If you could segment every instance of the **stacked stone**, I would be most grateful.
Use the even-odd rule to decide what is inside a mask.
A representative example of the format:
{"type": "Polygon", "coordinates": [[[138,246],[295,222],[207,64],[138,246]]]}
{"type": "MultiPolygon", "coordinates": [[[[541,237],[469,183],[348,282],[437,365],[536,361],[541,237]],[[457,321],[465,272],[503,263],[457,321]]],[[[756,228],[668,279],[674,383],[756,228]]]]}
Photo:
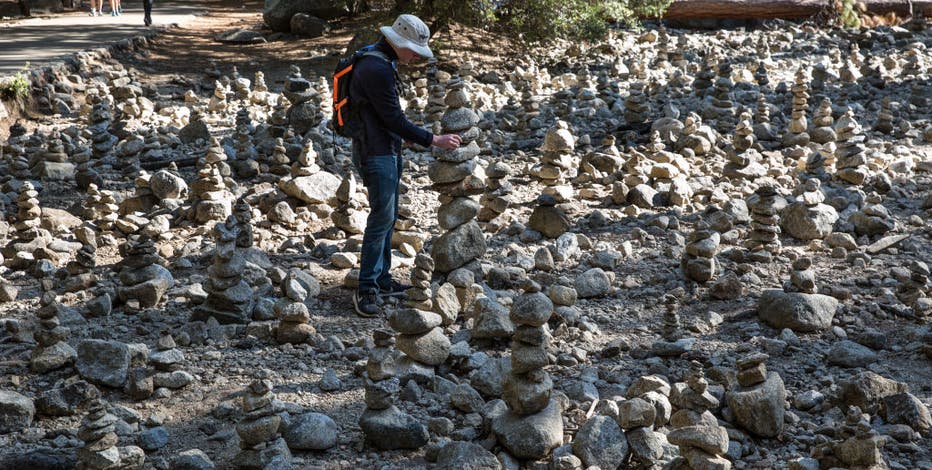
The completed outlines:
{"type": "Polygon", "coordinates": [[[251,318],[254,304],[253,291],[243,278],[246,265],[246,260],[236,247],[239,230],[236,219],[230,215],[225,222],[215,224],[212,230],[215,247],[213,263],[208,269],[208,279],[204,288],[208,295],[204,303],[196,308],[191,317],[191,321],[205,321],[212,316],[221,324],[236,323],[247,323],[251,318]]]}
{"type": "Polygon", "coordinates": [[[283,94],[292,105],[287,112],[288,122],[297,134],[303,135],[311,129],[319,125],[322,120],[320,96],[318,92],[311,82],[301,76],[300,69],[292,64],[291,74],[286,81],[283,94]]]}
{"type": "Polygon", "coordinates": [[[357,190],[357,184],[354,176],[351,172],[348,177],[343,180],[336,192],[337,206],[331,214],[331,219],[334,225],[345,232],[352,235],[363,233],[365,229],[368,213],[363,205],[355,197],[357,190]]]}
{"type": "Polygon", "coordinates": [[[661,68],[666,68],[670,66],[669,54],[670,48],[670,38],[665,28],[661,27],[658,31],[657,50],[657,54],[654,63],[654,67],[661,68]]]}
{"type": "Polygon", "coordinates": [[[20,188],[16,203],[17,209],[16,220],[14,224],[15,234],[3,250],[0,262],[4,256],[7,260],[7,266],[13,269],[27,269],[33,266],[35,259],[33,253],[45,246],[51,239],[51,234],[40,227],[42,210],[37,199],[38,193],[30,181],[25,181],[20,188]]]}
{"type": "Polygon", "coordinates": [[[764,62],[760,61],[754,73],[754,77],[759,87],[763,88],[767,87],[770,82],[766,66],[764,62]]]}
{"type": "Polygon", "coordinates": [[[812,457],[817,460],[820,468],[863,468],[867,469],[882,468],[888,468],[888,464],[883,455],[882,451],[888,440],[885,436],[880,435],[872,429],[869,415],[862,412],[861,408],[857,406],[849,406],[846,411],[845,422],[836,434],[836,440],[821,445],[813,449],[811,453],[812,457]]]}
{"type": "Polygon", "coordinates": [[[826,96],[821,102],[819,107],[813,119],[813,129],[810,133],[811,141],[820,144],[826,144],[835,141],[836,135],[833,128],[834,120],[832,116],[832,101],[826,96]]]}
{"type": "Polygon", "coordinates": [[[30,171],[33,177],[37,178],[53,180],[65,180],[70,178],[74,173],[74,166],[68,162],[68,155],[64,147],[60,133],[56,129],[48,138],[46,151],[33,154],[30,159],[30,171]]]}
{"type": "Polygon", "coordinates": [[[679,35],[676,46],[669,52],[670,60],[673,66],[684,70],[688,64],[684,52],[690,49],[686,35],[679,35]]]}
{"type": "Polygon", "coordinates": [[[229,165],[226,163],[227,157],[223,147],[215,136],[212,136],[208,149],[204,156],[198,160],[197,165],[202,168],[208,166],[216,166],[220,171],[221,176],[228,177],[231,173],[229,165]]]}
{"type": "Polygon", "coordinates": [[[254,129],[246,107],[241,107],[236,117],[236,122],[234,139],[235,159],[231,164],[237,175],[242,178],[250,178],[257,175],[259,170],[259,165],[257,161],[258,153],[252,141],[252,133],[254,129]]]}
{"type": "Polygon", "coordinates": [[[136,234],[128,237],[125,243],[120,246],[119,251],[123,258],[119,263],[121,270],[119,275],[122,286],[117,288],[117,297],[124,302],[136,301],[140,307],[152,307],[158,304],[162,297],[174,284],[173,276],[163,265],[168,263],[158,254],[153,240],[147,234],[136,234]]]}
{"type": "Polygon", "coordinates": [[[135,446],[117,447],[119,439],[116,433],[116,427],[117,417],[107,412],[105,403],[100,400],[96,400],[90,405],[88,415],[82,420],[77,436],[84,444],[77,452],[77,461],[76,470],[109,470],[113,469],[132,470],[141,468],[145,459],[145,454],[143,450],[135,446]]]}
{"type": "MultiPolygon", "coordinates": [[[[555,186],[565,183],[566,179],[564,172],[571,170],[575,167],[573,156],[576,140],[571,132],[567,123],[563,121],[557,121],[554,127],[549,130],[545,136],[544,143],[541,148],[542,156],[542,164],[533,168],[532,173],[539,177],[545,186],[555,186]]],[[[569,177],[575,176],[570,173],[569,177]]]]}
{"type": "Polygon", "coordinates": [[[278,468],[290,467],[291,455],[285,440],[280,435],[281,418],[273,407],[274,396],[271,381],[266,380],[256,380],[249,385],[242,397],[241,408],[245,416],[236,424],[236,432],[239,437],[240,452],[234,457],[233,462],[236,468],[249,469],[278,468]]]}
{"type": "Polygon", "coordinates": [[[32,371],[43,374],[53,370],[72,365],[77,357],[77,353],[66,341],[70,333],[70,329],[60,325],[58,314],[60,306],[53,293],[46,293],[40,300],[41,307],[35,313],[38,320],[38,328],[33,335],[38,345],[33,351],[30,361],[30,367],[32,371]]]}
{"type": "Polygon", "coordinates": [[[254,243],[254,236],[252,224],[252,219],[253,215],[252,208],[245,198],[241,198],[234,204],[233,215],[236,222],[239,232],[236,237],[236,247],[247,249],[252,247],[254,243]]]}
{"type": "Polygon", "coordinates": [[[283,95],[279,95],[269,118],[270,127],[269,130],[269,135],[274,138],[282,137],[287,129],[288,125],[288,111],[289,103],[287,98],[283,95]]]}
{"type": "Polygon", "coordinates": [[[865,137],[862,132],[862,127],[855,119],[853,111],[849,108],[838,121],[835,126],[837,137],[835,156],[836,177],[855,185],[862,185],[867,178],[867,160],[865,152],[865,137]]]}
{"type": "Polygon", "coordinates": [[[680,318],[678,313],[679,305],[675,296],[671,295],[666,295],[664,299],[665,308],[661,333],[664,340],[670,343],[674,343],[680,339],[680,318]]]}
{"type": "Polygon", "coordinates": [[[446,110],[445,100],[446,92],[444,85],[429,77],[436,77],[436,61],[433,64],[433,71],[428,70],[428,92],[427,103],[424,112],[425,114],[424,123],[436,130],[440,130],[440,122],[446,110]]]}
{"type": "Polygon", "coordinates": [[[207,164],[198,171],[198,179],[191,184],[191,194],[192,202],[189,213],[191,218],[200,223],[223,220],[231,213],[231,204],[233,196],[227,188],[219,167],[214,164],[207,164]]]}
{"type": "Polygon", "coordinates": [[[701,363],[691,360],[690,369],[686,382],[674,384],[671,395],[671,402],[680,409],[672,416],[671,423],[674,429],[667,436],[669,443],[679,446],[680,456],[671,463],[670,468],[712,469],[727,470],[731,469],[731,463],[725,456],[728,450],[729,438],[727,430],[718,424],[716,418],[708,411],[719,406],[719,400],[710,394],[701,363]]]}
{"type": "MultiPolygon", "coordinates": [[[[921,307],[919,299],[928,297],[930,292],[929,284],[930,270],[927,264],[921,261],[912,260],[909,267],[910,273],[910,277],[906,279],[902,279],[896,290],[897,298],[906,305],[912,307],[918,311],[921,307]]],[[[927,308],[930,302],[924,302],[927,308]]],[[[918,314],[925,312],[916,312],[918,314]]]]}
{"type": "Polygon", "coordinates": [[[807,79],[805,70],[802,67],[797,70],[795,77],[795,82],[791,88],[792,96],[792,111],[791,118],[787,127],[787,132],[783,138],[783,145],[786,147],[796,146],[805,147],[810,142],[810,137],[807,131],[808,124],[806,115],[808,108],[808,100],[809,96],[807,79]]]}
{"type": "Polygon", "coordinates": [[[289,273],[283,280],[281,285],[282,291],[285,297],[277,301],[274,305],[273,310],[280,321],[276,333],[276,338],[279,343],[289,343],[294,344],[305,343],[317,332],[309,323],[309,311],[305,303],[309,293],[293,273],[289,273]]]}
{"type": "Polygon", "coordinates": [[[713,80],[715,77],[714,65],[715,59],[710,52],[703,62],[700,70],[696,74],[693,86],[695,93],[698,98],[703,99],[709,93],[709,89],[713,86],[713,80]]]}
{"type": "Polygon", "coordinates": [[[730,61],[724,60],[718,64],[718,75],[715,81],[714,86],[703,116],[706,120],[712,120],[716,122],[717,128],[721,130],[730,129],[734,126],[735,116],[734,100],[732,95],[732,91],[735,85],[731,78],[732,67],[730,61]]]}
{"type": "Polygon", "coordinates": [[[783,381],[778,373],[767,371],[765,363],[769,356],[762,353],[752,353],[737,360],[737,382],[733,388],[727,392],[726,397],[727,404],[734,414],[734,421],[743,428],[760,437],[771,438],[777,437],[782,433],[784,426],[784,402],[786,398],[786,393],[783,381]]]}
{"type": "MultiPolygon", "coordinates": [[[[399,379],[388,376],[381,380],[370,376],[365,385],[365,399],[366,409],[360,417],[359,425],[368,443],[381,450],[410,449],[417,449],[426,445],[430,437],[426,426],[411,415],[403,412],[394,405],[396,397],[400,390],[399,379]]],[[[377,347],[373,351],[390,351],[390,338],[385,338],[384,333],[377,330],[375,334],[377,347]]],[[[369,366],[373,364],[371,356],[369,366]]],[[[392,362],[389,358],[383,362],[392,362]]]]}
{"type": "Polygon", "coordinates": [[[834,224],[838,218],[837,211],[831,206],[824,204],[825,196],[821,190],[821,182],[815,178],[809,178],[802,186],[802,193],[797,197],[797,202],[789,206],[782,214],[782,223],[788,234],[793,237],[802,240],[823,239],[833,231],[834,224]]]}
{"type": "Polygon", "coordinates": [[[763,158],[758,151],[752,148],[755,142],[754,130],[750,120],[752,116],[747,112],[743,112],[736,127],[732,142],[733,149],[729,149],[725,154],[728,161],[723,170],[725,176],[735,178],[752,179],[766,175],[766,168],[758,162],[763,158]]]}
{"type": "MultiPolygon", "coordinates": [[[[318,154],[314,147],[314,143],[312,139],[307,139],[304,144],[296,162],[291,165],[289,173],[294,177],[309,176],[318,173],[321,169],[317,162],[318,160],[318,154]]],[[[286,155],[284,158],[288,158],[286,155]]]]}
{"type": "Polygon", "coordinates": [[[240,75],[236,66],[233,67],[231,85],[236,100],[247,100],[251,92],[251,81],[247,78],[243,77],[240,75]]]}
{"type": "Polygon", "coordinates": [[[818,293],[818,288],[816,283],[815,274],[812,269],[812,259],[808,257],[801,257],[793,261],[791,274],[789,283],[785,284],[784,289],[785,292],[800,292],[808,294],[814,294],[818,293]]]}
{"type": "Polygon", "coordinates": [[[509,174],[509,166],[505,162],[499,161],[493,161],[486,169],[486,175],[488,179],[488,187],[490,191],[485,192],[480,198],[480,202],[481,208],[477,217],[479,221],[486,222],[491,222],[505,212],[512,202],[510,197],[511,189],[510,183],[503,183],[503,181],[509,174]]]}
{"type": "Polygon", "coordinates": [[[758,97],[755,116],[754,131],[755,137],[760,141],[767,142],[771,142],[775,140],[775,135],[770,120],[770,110],[764,94],[760,93],[758,97]]]}
{"type": "Polygon", "coordinates": [[[287,156],[284,141],[281,137],[276,138],[272,153],[267,159],[266,164],[267,169],[261,169],[267,172],[279,176],[283,176],[288,175],[291,171],[290,167],[291,163],[290,158],[287,156]]]}
{"type": "Polygon", "coordinates": [[[425,253],[418,253],[415,258],[414,263],[410,278],[412,286],[405,293],[407,297],[405,304],[407,307],[424,311],[431,311],[433,307],[431,286],[431,282],[435,265],[433,259],[425,253]]]}
{"type": "Polygon", "coordinates": [[[921,62],[920,51],[916,48],[911,48],[906,51],[906,57],[902,69],[902,76],[907,77],[918,77],[922,75],[924,68],[921,62]]]}
{"type": "Polygon", "coordinates": [[[112,229],[119,216],[118,212],[119,208],[111,191],[107,190],[98,190],[97,184],[91,184],[87,189],[87,195],[85,201],[85,208],[87,211],[87,215],[95,224],[99,228],[104,231],[112,229]]]}
{"type": "Polygon", "coordinates": [[[110,133],[111,124],[113,117],[111,113],[108,100],[104,99],[95,103],[89,116],[89,122],[88,129],[91,133],[93,155],[98,158],[104,157],[110,154],[117,141],[117,137],[110,133]]]}
{"type": "Polygon", "coordinates": [[[543,127],[543,122],[540,118],[542,97],[534,93],[530,84],[526,84],[521,96],[521,103],[522,111],[520,117],[520,127],[522,130],[533,131],[543,127]]]}
{"type": "Polygon", "coordinates": [[[889,97],[884,97],[881,103],[881,108],[879,112],[878,119],[873,128],[873,130],[888,135],[893,131],[893,116],[891,108],[891,101],[889,97]]]}
{"type": "Polygon", "coordinates": [[[103,184],[103,179],[93,167],[91,160],[93,153],[91,146],[88,144],[79,143],[76,147],[71,157],[72,162],[76,165],[74,175],[76,185],[78,189],[86,190],[90,184],[95,184],[99,186],[103,184]]]}
{"type": "Polygon", "coordinates": [[[781,230],[779,223],[780,219],[779,215],[781,198],[777,193],[775,187],[770,185],[762,185],[747,200],[747,205],[751,212],[751,226],[750,239],[746,241],[745,245],[754,255],[762,261],[769,260],[771,255],[778,255],[781,251],[782,247],[779,237],[781,230]]]}
{"type": "Polygon", "coordinates": [[[253,88],[249,98],[253,104],[262,105],[269,105],[269,95],[270,97],[269,89],[265,81],[264,73],[261,71],[256,71],[254,78],[253,88]]]}
{"type": "Polygon", "coordinates": [[[543,368],[549,365],[548,349],[551,338],[547,325],[555,306],[535,282],[529,281],[525,284],[524,293],[516,298],[510,310],[509,317],[515,327],[512,344],[511,369],[503,383],[502,397],[509,409],[506,413],[493,421],[493,430],[499,442],[514,456],[521,459],[536,459],[544,457],[549,451],[562,443],[563,428],[559,405],[551,397],[553,383],[549,375],[543,368]],[[515,435],[514,429],[524,429],[523,433],[515,435]]]}
{"type": "Polygon", "coordinates": [[[626,122],[630,125],[643,123],[649,119],[650,115],[650,104],[647,97],[644,92],[645,86],[643,82],[638,81],[631,84],[629,88],[629,93],[624,102],[624,117],[626,122]]]}
{"type": "Polygon", "coordinates": [[[438,149],[435,153],[437,160],[430,165],[427,176],[434,182],[433,187],[441,194],[438,215],[439,226],[445,231],[433,246],[432,255],[438,271],[445,273],[471,262],[484,254],[486,246],[482,232],[475,219],[480,206],[470,195],[483,193],[485,189],[484,178],[476,174],[476,158],[480,152],[477,142],[480,132],[478,127],[479,117],[470,107],[470,99],[463,81],[455,78],[448,83],[448,93],[445,99],[447,109],[441,119],[442,134],[455,133],[462,137],[462,146],[454,150],[438,149]]]}
{"type": "Polygon", "coordinates": [[[227,99],[227,94],[229,93],[229,89],[223,85],[220,81],[215,81],[213,93],[209,101],[207,108],[209,112],[219,114],[225,114],[229,105],[227,99]]]}
{"type": "Polygon", "coordinates": [[[694,231],[690,234],[681,264],[682,269],[688,278],[697,282],[704,283],[709,281],[715,277],[717,265],[715,258],[720,242],[720,237],[719,233],[709,228],[707,224],[701,222],[694,231]]]}

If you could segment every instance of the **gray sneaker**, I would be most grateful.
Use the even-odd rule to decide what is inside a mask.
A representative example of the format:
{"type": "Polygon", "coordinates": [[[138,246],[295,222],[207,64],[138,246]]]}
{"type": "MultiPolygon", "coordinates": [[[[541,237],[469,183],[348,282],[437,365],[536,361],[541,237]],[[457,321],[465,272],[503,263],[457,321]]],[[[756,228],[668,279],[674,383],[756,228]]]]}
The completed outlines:
{"type": "Polygon", "coordinates": [[[354,307],[358,315],[362,317],[370,318],[382,316],[383,312],[378,294],[373,292],[367,293],[354,292],[353,299],[354,307]]]}

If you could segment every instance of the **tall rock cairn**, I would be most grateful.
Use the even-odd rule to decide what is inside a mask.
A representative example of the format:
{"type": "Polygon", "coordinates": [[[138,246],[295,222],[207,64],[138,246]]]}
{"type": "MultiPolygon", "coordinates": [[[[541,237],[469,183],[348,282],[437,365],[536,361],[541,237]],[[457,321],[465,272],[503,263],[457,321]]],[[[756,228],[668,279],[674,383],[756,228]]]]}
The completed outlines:
{"type": "Polygon", "coordinates": [[[543,147],[541,147],[542,157],[541,165],[535,169],[537,175],[546,186],[553,186],[562,184],[566,181],[565,173],[574,167],[573,153],[576,143],[576,139],[571,132],[567,123],[561,120],[557,122],[545,135],[543,147]]]}
{"type": "Polygon", "coordinates": [[[702,283],[710,281],[716,275],[716,261],[715,256],[720,244],[720,236],[718,232],[710,229],[705,222],[697,224],[696,230],[689,235],[689,241],[686,246],[681,265],[686,276],[691,280],[702,283]]]}
{"type": "Polygon", "coordinates": [[[784,427],[784,402],[786,398],[786,392],[783,380],[777,372],[768,372],[765,364],[769,355],[757,352],[742,357],[737,360],[737,384],[725,394],[730,409],[734,412],[734,421],[743,428],[760,437],[773,438],[781,434],[784,427]]]}
{"type": "Polygon", "coordinates": [[[75,468],[79,470],[109,470],[113,469],[130,470],[142,468],[145,458],[145,454],[143,450],[135,446],[117,447],[118,439],[115,426],[117,417],[107,412],[105,403],[100,400],[96,400],[90,405],[88,415],[82,420],[77,437],[85,444],[77,451],[77,464],[75,468]]]}
{"type": "Polygon", "coordinates": [[[732,95],[732,91],[735,85],[731,78],[732,67],[730,61],[724,60],[718,64],[718,74],[715,80],[714,85],[708,104],[705,109],[705,115],[703,116],[706,121],[714,121],[718,130],[723,131],[727,129],[731,129],[735,123],[735,114],[734,99],[732,95]]]}
{"type": "Polygon", "coordinates": [[[727,430],[718,424],[716,418],[708,411],[719,406],[719,400],[708,392],[708,383],[704,376],[702,365],[692,360],[686,383],[675,383],[671,395],[671,402],[680,409],[673,415],[671,422],[674,428],[667,436],[670,443],[679,446],[680,454],[670,468],[712,469],[727,470],[731,469],[731,463],[725,456],[728,449],[729,438],[727,430]],[[682,460],[688,464],[684,466],[682,460]]]}
{"type": "Polygon", "coordinates": [[[35,314],[38,320],[38,328],[33,335],[38,344],[32,355],[30,361],[31,370],[38,373],[44,373],[73,364],[78,354],[66,341],[70,333],[70,329],[60,325],[58,314],[60,304],[56,301],[54,293],[48,292],[40,300],[42,307],[37,310],[35,314]]]}
{"type": "Polygon", "coordinates": [[[276,339],[281,343],[290,343],[295,344],[307,342],[316,332],[313,326],[309,324],[309,311],[305,303],[309,293],[294,274],[290,273],[282,280],[282,290],[285,297],[274,303],[273,311],[280,320],[276,333],[276,339]]]}
{"type": "Polygon", "coordinates": [[[441,327],[443,320],[440,314],[430,311],[434,306],[431,296],[430,282],[434,265],[433,260],[423,252],[415,256],[415,267],[411,274],[412,287],[406,291],[408,298],[404,303],[408,308],[395,311],[389,318],[389,324],[397,332],[396,343],[398,349],[413,360],[428,366],[436,366],[441,364],[448,358],[451,345],[449,338],[445,336],[441,327]]]}
{"type": "Polygon", "coordinates": [[[883,98],[881,104],[881,108],[878,115],[878,119],[873,128],[874,131],[887,135],[893,132],[894,127],[893,124],[893,118],[891,101],[889,96],[883,98]]]}
{"type": "Polygon", "coordinates": [[[774,186],[768,185],[761,185],[746,201],[751,213],[751,230],[745,247],[752,252],[752,257],[761,261],[768,261],[772,256],[780,253],[782,248],[779,236],[781,232],[779,212],[782,208],[780,202],[782,198],[778,195],[774,186]]]}
{"type": "Polygon", "coordinates": [[[414,267],[411,272],[410,280],[412,285],[405,293],[408,297],[405,301],[405,305],[410,308],[427,311],[431,311],[433,307],[431,287],[431,282],[435,265],[433,259],[425,253],[418,253],[415,258],[414,263],[414,267]]]}
{"type": "Polygon", "coordinates": [[[204,303],[196,308],[191,317],[191,321],[205,321],[211,316],[221,323],[247,323],[251,318],[254,302],[253,291],[243,278],[243,274],[246,267],[246,261],[236,246],[239,230],[236,219],[231,216],[223,223],[217,223],[211,231],[215,244],[214,262],[208,269],[208,279],[204,287],[208,295],[204,303]]]}
{"type": "Polygon", "coordinates": [[[862,127],[856,120],[852,109],[848,108],[844,115],[839,119],[835,126],[835,130],[837,134],[837,139],[835,155],[836,177],[846,182],[856,185],[862,185],[867,177],[867,158],[865,152],[865,137],[862,131],[862,127]]]}
{"type": "Polygon", "coordinates": [[[470,196],[485,191],[485,182],[481,170],[477,174],[475,157],[481,152],[476,141],[481,133],[478,127],[479,117],[470,107],[470,98],[463,80],[454,77],[447,85],[448,92],[444,102],[447,108],[441,120],[442,133],[457,133],[463,138],[461,147],[454,150],[438,149],[435,153],[436,161],[429,166],[428,175],[434,183],[434,189],[441,193],[438,219],[440,227],[446,231],[433,245],[431,255],[439,272],[446,273],[474,261],[485,253],[486,243],[480,227],[475,220],[480,204],[470,196]]]}
{"type": "Polygon", "coordinates": [[[832,104],[830,98],[824,97],[817,110],[813,119],[813,128],[810,133],[811,141],[823,145],[818,151],[812,153],[807,157],[806,166],[806,171],[820,177],[827,175],[825,168],[830,167],[834,164],[834,158],[836,134],[833,128],[834,120],[832,114],[832,104]]]}
{"type": "Polygon", "coordinates": [[[643,82],[637,81],[630,85],[628,96],[624,99],[624,117],[627,124],[631,125],[643,123],[649,119],[650,115],[650,104],[644,90],[645,86],[643,82]]]}
{"type": "Polygon", "coordinates": [[[791,88],[792,96],[792,111],[791,118],[788,124],[787,131],[783,138],[783,143],[784,147],[800,146],[801,147],[807,146],[811,138],[807,132],[808,123],[806,115],[808,108],[808,102],[809,96],[806,72],[803,68],[799,68],[796,73],[795,77],[795,81],[791,88]]]}
{"type": "Polygon", "coordinates": [[[559,406],[551,397],[553,382],[549,375],[543,368],[549,364],[548,349],[551,337],[546,325],[554,309],[553,303],[540,289],[540,285],[528,280],[523,294],[516,298],[508,315],[515,326],[512,345],[511,370],[504,380],[502,396],[509,410],[493,422],[493,431],[501,444],[517,458],[526,459],[542,458],[562,442],[563,429],[559,406]],[[524,429],[521,433],[516,433],[516,429],[524,429]]]}
{"type": "Polygon", "coordinates": [[[240,440],[239,444],[241,450],[234,458],[233,463],[237,468],[250,469],[277,468],[283,468],[291,462],[291,455],[287,445],[280,434],[281,418],[276,412],[272,404],[274,397],[271,380],[263,379],[252,382],[247,388],[242,397],[241,408],[245,416],[236,424],[236,432],[240,440]]]}

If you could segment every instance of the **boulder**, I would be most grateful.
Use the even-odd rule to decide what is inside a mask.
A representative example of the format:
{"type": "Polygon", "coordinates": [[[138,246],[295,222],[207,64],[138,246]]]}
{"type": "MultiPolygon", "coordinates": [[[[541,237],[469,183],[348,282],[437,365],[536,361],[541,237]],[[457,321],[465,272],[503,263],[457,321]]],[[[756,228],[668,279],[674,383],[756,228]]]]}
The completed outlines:
{"type": "Polygon", "coordinates": [[[783,211],[780,222],[785,232],[795,238],[806,241],[816,239],[822,239],[832,233],[835,223],[838,219],[838,213],[833,207],[825,204],[819,204],[813,207],[808,207],[802,203],[795,203],[790,205],[783,211]]]}
{"type": "Polygon", "coordinates": [[[627,439],[618,424],[612,419],[606,416],[594,416],[585,422],[576,435],[572,443],[573,453],[581,459],[586,466],[597,466],[604,469],[617,469],[626,460],[629,451],[627,439]]]}
{"type": "Polygon", "coordinates": [[[312,175],[297,177],[292,179],[284,180],[280,183],[280,188],[287,194],[309,204],[319,204],[326,203],[336,197],[336,193],[341,183],[341,179],[335,175],[325,171],[321,171],[312,175]]]}
{"type": "Polygon", "coordinates": [[[777,436],[783,431],[784,423],[784,404],[786,393],[783,381],[779,374],[771,371],[764,382],[748,388],[740,387],[733,389],[726,394],[726,399],[729,407],[735,416],[735,420],[740,426],[754,434],[763,437],[772,438],[777,436]]]}
{"type": "Polygon", "coordinates": [[[30,426],[36,411],[32,400],[27,397],[12,391],[0,390],[0,434],[5,434],[18,431],[30,426]]]}
{"type": "Polygon", "coordinates": [[[122,387],[126,381],[131,358],[130,350],[127,344],[117,341],[109,341],[94,339],[85,339],[78,343],[76,368],[80,376],[93,383],[114,387],[122,387]]]}
{"type": "Polygon", "coordinates": [[[758,315],[760,319],[772,327],[777,329],[788,328],[798,332],[809,332],[823,330],[830,327],[839,301],[832,297],[820,294],[788,293],[781,290],[766,290],[761,296],[758,303],[758,315]]]}
{"type": "Polygon", "coordinates": [[[302,13],[322,19],[327,20],[347,15],[351,12],[349,7],[350,3],[344,0],[266,0],[263,12],[263,20],[273,30],[279,32],[290,32],[292,17],[299,13],[302,13]]]}
{"type": "Polygon", "coordinates": [[[338,427],[334,421],[327,415],[312,412],[302,414],[293,419],[285,428],[283,436],[290,449],[297,450],[325,450],[336,446],[339,431],[338,427]]]}
{"type": "Polygon", "coordinates": [[[431,251],[431,255],[435,262],[435,271],[441,273],[447,273],[464,265],[482,256],[485,252],[487,247],[483,231],[474,219],[440,236],[434,243],[431,251]]]}
{"type": "Polygon", "coordinates": [[[329,26],[328,22],[317,17],[303,13],[297,13],[291,17],[290,24],[291,32],[296,35],[312,38],[321,37],[329,30],[329,26]]]}
{"type": "Polygon", "coordinates": [[[540,459],[546,457],[551,450],[562,444],[563,436],[563,424],[560,406],[556,400],[551,399],[547,407],[537,413],[525,416],[517,415],[509,411],[499,416],[492,421],[492,430],[498,441],[512,456],[521,459],[540,459]]]}
{"type": "Polygon", "coordinates": [[[383,450],[408,449],[416,449],[425,445],[429,438],[428,430],[421,422],[392,405],[388,408],[383,410],[376,410],[368,409],[364,411],[360,419],[359,424],[368,442],[378,449],[383,450]]]}
{"type": "Polygon", "coordinates": [[[503,467],[496,456],[481,446],[475,443],[458,441],[450,443],[441,448],[437,456],[437,465],[433,467],[436,470],[456,470],[471,469],[498,470],[503,467]]]}

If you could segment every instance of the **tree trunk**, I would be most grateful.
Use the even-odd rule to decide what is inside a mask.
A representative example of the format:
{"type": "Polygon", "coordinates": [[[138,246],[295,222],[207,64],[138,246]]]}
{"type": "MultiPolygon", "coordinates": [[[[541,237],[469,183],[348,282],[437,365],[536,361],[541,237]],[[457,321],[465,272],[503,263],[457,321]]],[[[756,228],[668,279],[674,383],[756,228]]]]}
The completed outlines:
{"type": "MultiPolygon", "coordinates": [[[[663,15],[664,19],[678,20],[689,19],[752,19],[775,18],[806,18],[817,14],[825,9],[833,8],[834,1],[830,0],[675,0],[663,15]]],[[[884,14],[892,11],[901,16],[910,16],[910,2],[906,0],[862,0],[869,13],[884,14]]],[[[932,0],[912,0],[912,7],[918,12],[921,8],[927,16],[932,14],[932,0]]]]}

